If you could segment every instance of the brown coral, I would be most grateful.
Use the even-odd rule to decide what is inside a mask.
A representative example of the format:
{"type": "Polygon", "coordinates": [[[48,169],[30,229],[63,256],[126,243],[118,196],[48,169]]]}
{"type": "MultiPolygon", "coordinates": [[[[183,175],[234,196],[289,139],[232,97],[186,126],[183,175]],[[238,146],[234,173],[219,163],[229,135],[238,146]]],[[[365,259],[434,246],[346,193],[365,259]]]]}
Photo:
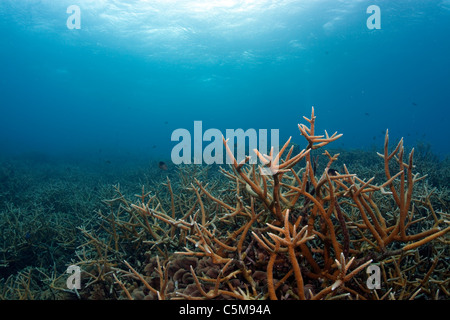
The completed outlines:
{"type": "MultiPolygon", "coordinates": [[[[107,225],[109,241],[102,240],[86,230],[82,230],[102,257],[96,258],[118,275],[114,283],[136,283],[122,295],[136,299],[261,299],[315,299],[346,298],[371,299],[416,297],[420,291],[434,298],[440,292],[448,296],[444,280],[436,280],[432,286],[428,280],[433,273],[445,274],[445,262],[440,258],[447,253],[448,214],[435,211],[431,202],[414,193],[416,186],[425,178],[413,173],[413,151],[406,158],[402,140],[389,152],[389,134],[386,135],[383,157],[385,181],[379,184],[373,184],[374,178],[363,180],[344,166],[341,174],[329,168],[338,161],[339,154],[331,155],[327,150],[323,154],[327,162],[325,168],[317,173],[317,163],[312,153],[337,139],[342,135],[317,135],[315,131],[315,115],[313,109],[307,125],[299,124],[300,133],[307,140],[307,146],[295,155],[289,139],[279,153],[266,155],[256,152],[262,163],[261,167],[247,164],[249,157],[238,164],[224,139],[224,145],[233,162],[229,170],[220,169],[226,179],[206,183],[194,178],[189,185],[184,174],[179,186],[167,179],[168,197],[163,201],[143,190],[137,202],[131,202],[121,194],[109,203],[112,209],[109,215],[100,214],[107,225]],[[383,295],[364,286],[363,269],[375,262],[382,270],[384,284],[383,295]],[[434,263],[420,257],[418,248],[425,245],[433,245],[428,254],[434,257],[434,263]],[[415,280],[410,270],[420,271],[415,262],[427,263],[415,280]],[[134,267],[120,257],[133,257],[134,267]],[[427,216],[416,216],[419,211],[429,212],[427,216]],[[262,169],[271,171],[272,175],[262,174],[262,169]]],[[[84,260],[79,264],[93,265],[84,260]]]]}

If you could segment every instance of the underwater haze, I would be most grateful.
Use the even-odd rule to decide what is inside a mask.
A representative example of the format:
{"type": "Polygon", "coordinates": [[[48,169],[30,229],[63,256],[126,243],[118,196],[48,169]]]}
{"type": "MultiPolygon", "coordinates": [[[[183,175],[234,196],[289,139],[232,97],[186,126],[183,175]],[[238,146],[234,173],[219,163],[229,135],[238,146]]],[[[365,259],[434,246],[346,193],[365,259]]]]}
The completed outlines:
{"type": "Polygon", "coordinates": [[[281,144],[291,135],[294,143],[305,145],[297,127],[314,105],[319,131],[344,133],[334,148],[382,150],[386,128],[394,142],[403,136],[407,147],[424,144],[440,157],[446,157],[450,150],[446,130],[448,126],[450,93],[450,1],[390,1],[212,0],[178,1],[174,0],[104,1],[1,0],[0,5],[0,98],[0,149],[3,156],[31,153],[80,157],[109,157],[168,158],[176,142],[170,140],[173,130],[184,128],[192,132],[194,121],[202,121],[203,129],[279,129],[281,144]],[[372,19],[371,4],[379,8],[379,15],[372,19]],[[69,8],[73,4],[79,9],[78,16],[69,8]],[[378,28],[369,27],[370,22],[379,23],[378,28]]]}

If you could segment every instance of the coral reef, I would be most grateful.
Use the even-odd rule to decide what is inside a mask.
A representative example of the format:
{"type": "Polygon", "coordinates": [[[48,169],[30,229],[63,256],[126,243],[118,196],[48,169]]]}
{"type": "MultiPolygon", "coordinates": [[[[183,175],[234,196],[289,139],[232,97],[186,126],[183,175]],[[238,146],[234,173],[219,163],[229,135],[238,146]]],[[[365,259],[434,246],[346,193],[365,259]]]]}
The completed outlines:
{"type": "Polygon", "coordinates": [[[157,163],[138,169],[134,167],[125,179],[118,179],[110,160],[94,170],[99,176],[85,177],[76,167],[62,168],[64,178],[54,179],[50,168],[34,175],[8,164],[0,172],[0,231],[3,239],[0,260],[0,299],[128,299],[136,300],[271,299],[275,300],[306,299],[449,299],[449,193],[446,186],[438,183],[444,180],[448,167],[441,168],[425,149],[419,158],[421,172],[430,167],[433,179],[416,173],[413,148],[408,155],[401,139],[394,147],[389,147],[389,135],[386,131],[384,148],[378,155],[358,152],[336,153],[327,148],[342,135],[318,135],[315,131],[316,117],[313,110],[305,124],[299,124],[300,133],[306,144],[304,150],[288,140],[277,154],[262,154],[255,150],[261,164],[249,164],[249,156],[238,164],[224,139],[224,146],[232,164],[228,166],[181,165],[161,171],[157,163]],[[81,268],[81,289],[67,289],[65,268],[74,264],[81,268]],[[381,287],[375,290],[368,287],[366,270],[371,265],[380,269],[381,287]],[[111,190],[112,181],[121,181],[111,190]],[[100,204],[96,199],[109,199],[100,204]],[[44,174],[53,178],[42,179],[44,174]]]}
{"type": "Polygon", "coordinates": [[[448,298],[449,215],[435,207],[448,209],[448,203],[439,202],[424,181],[426,177],[414,173],[414,149],[406,156],[402,139],[393,149],[389,149],[389,135],[386,131],[384,150],[379,155],[385,178],[383,183],[373,184],[375,177],[363,180],[344,165],[341,173],[331,167],[338,161],[339,154],[332,155],[326,150],[321,154],[312,155],[342,135],[316,135],[314,108],[307,125],[299,124],[300,133],[307,141],[306,148],[295,153],[289,139],[278,154],[264,155],[255,150],[261,161],[261,166],[247,164],[249,156],[238,164],[224,139],[224,144],[232,163],[229,169],[219,168],[225,178],[211,179],[206,183],[197,177],[206,176],[199,165],[195,174],[186,174],[183,167],[179,172],[181,182],[175,185],[168,177],[165,186],[168,194],[164,197],[143,190],[135,201],[127,199],[117,186],[115,199],[105,201],[108,211],[98,211],[101,225],[80,228],[87,241],[79,248],[77,264],[83,269],[83,289],[77,294],[86,299],[310,299],[407,299],[420,298],[435,299],[448,298]],[[381,269],[382,283],[380,290],[370,290],[366,284],[366,268],[373,263],[381,269]],[[319,155],[327,160],[323,169],[319,171],[319,155]]]}

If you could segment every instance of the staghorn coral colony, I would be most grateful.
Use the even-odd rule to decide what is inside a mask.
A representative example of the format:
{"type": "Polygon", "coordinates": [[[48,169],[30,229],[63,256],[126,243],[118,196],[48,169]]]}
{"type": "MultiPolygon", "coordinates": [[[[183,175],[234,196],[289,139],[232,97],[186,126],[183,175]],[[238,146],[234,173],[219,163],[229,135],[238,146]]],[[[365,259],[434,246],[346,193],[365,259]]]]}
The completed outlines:
{"type": "MultiPolygon", "coordinates": [[[[316,135],[314,108],[309,118],[304,118],[308,124],[299,124],[300,133],[306,141],[306,147],[302,150],[287,141],[277,154],[264,155],[257,152],[261,165],[249,165],[248,157],[238,164],[224,139],[224,146],[233,162],[228,168],[194,165],[177,167],[176,173],[161,182],[147,180],[137,196],[127,196],[119,184],[114,187],[114,193],[89,220],[77,221],[75,235],[62,230],[64,246],[60,250],[72,248],[71,261],[64,261],[64,267],[74,263],[81,268],[81,289],[68,290],[66,284],[67,274],[55,267],[49,270],[40,265],[35,269],[25,269],[1,282],[1,298],[110,299],[274,299],[398,299],[449,299],[449,234],[448,193],[446,188],[431,188],[426,176],[415,172],[414,149],[407,155],[402,139],[396,146],[389,146],[389,135],[386,131],[384,150],[378,154],[378,165],[373,171],[358,165],[354,167],[340,163],[338,153],[332,154],[324,148],[342,135],[316,135]],[[368,286],[368,270],[374,266],[379,270],[380,286],[376,289],[368,286]],[[52,292],[46,296],[38,295],[39,290],[52,292]],[[261,174],[263,169],[272,171],[271,175],[261,174]]],[[[3,248],[3,257],[11,252],[3,248]]]]}

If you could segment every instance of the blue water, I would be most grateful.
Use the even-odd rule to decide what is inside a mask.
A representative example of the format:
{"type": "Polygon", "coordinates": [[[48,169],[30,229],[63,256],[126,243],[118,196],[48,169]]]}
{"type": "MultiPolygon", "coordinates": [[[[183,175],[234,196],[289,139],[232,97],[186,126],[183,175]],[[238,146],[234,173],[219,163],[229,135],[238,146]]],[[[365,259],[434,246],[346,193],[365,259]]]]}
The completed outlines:
{"type": "Polygon", "coordinates": [[[449,155],[448,130],[450,94],[450,0],[373,1],[217,0],[176,1],[172,0],[111,1],[65,0],[0,0],[0,153],[6,155],[33,152],[58,155],[90,155],[105,154],[168,158],[175,142],[171,141],[171,133],[180,127],[193,131],[193,121],[202,121],[204,129],[279,129],[281,143],[290,136],[301,146],[306,145],[296,126],[315,108],[318,134],[338,132],[345,135],[331,146],[338,148],[382,149],[386,128],[393,142],[404,136],[406,146],[412,147],[421,142],[429,143],[433,151],[443,157],[449,155]],[[368,29],[366,22],[372,14],[365,12],[370,4],[380,7],[381,29],[368,29]],[[67,21],[71,14],[65,11],[72,4],[80,7],[80,29],[68,29],[67,21]]]}

